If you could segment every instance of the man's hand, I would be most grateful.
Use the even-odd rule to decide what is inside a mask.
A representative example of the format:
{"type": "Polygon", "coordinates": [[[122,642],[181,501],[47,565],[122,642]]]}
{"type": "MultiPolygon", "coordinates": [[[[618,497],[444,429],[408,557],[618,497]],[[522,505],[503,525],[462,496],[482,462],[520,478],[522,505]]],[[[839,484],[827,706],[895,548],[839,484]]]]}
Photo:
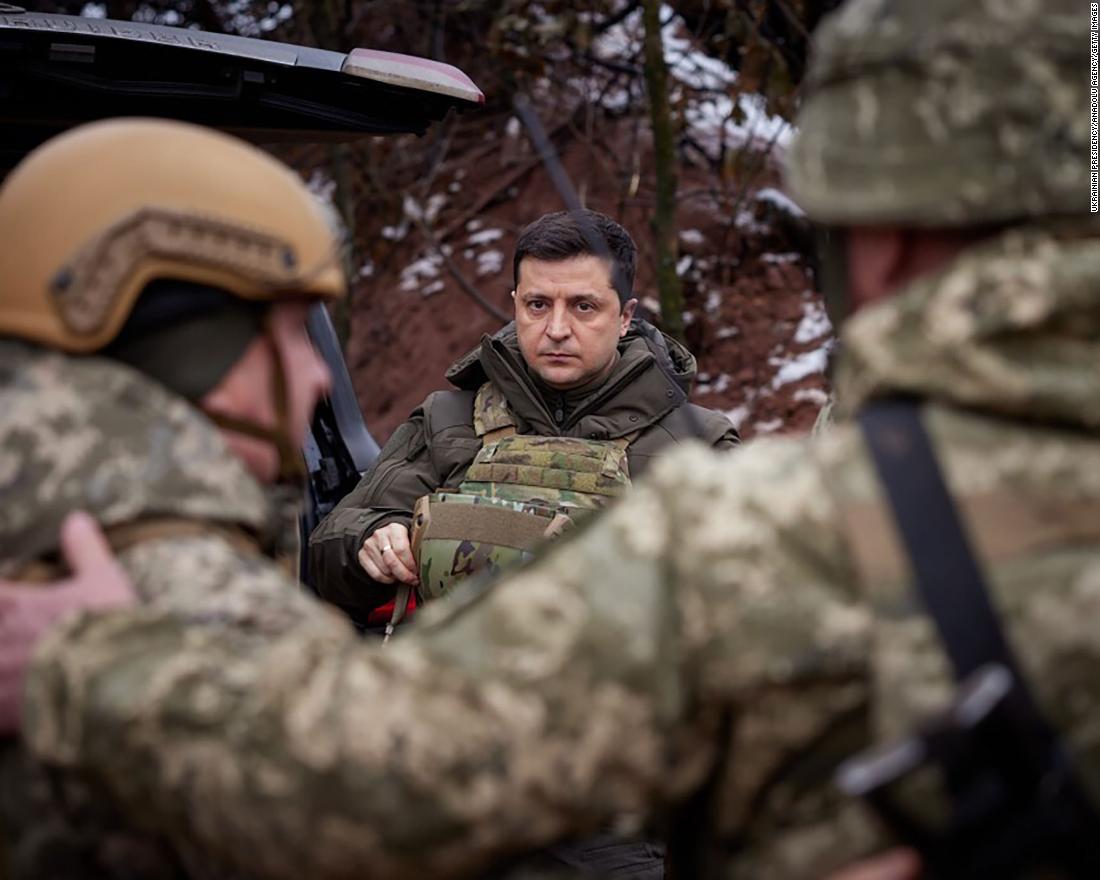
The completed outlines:
{"type": "Polygon", "coordinates": [[[358,561],[369,577],[381,583],[391,583],[397,581],[416,586],[419,582],[417,567],[411,550],[408,527],[400,523],[392,523],[376,530],[364,542],[358,554],[358,561]]]}
{"type": "Polygon", "coordinates": [[[118,564],[98,524],[87,514],[73,513],[63,523],[60,539],[63,555],[73,575],[70,579],[54,583],[34,585],[0,581],[0,734],[17,732],[20,723],[25,673],[35,646],[46,631],[68,613],[85,609],[102,609],[133,604],[135,597],[129,579],[118,564]]]}
{"type": "Polygon", "coordinates": [[[853,864],[831,875],[825,880],[918,880],[921,873],[921,865],[918,855],[912,850],[904,848],[896,848],[853,864]]]}

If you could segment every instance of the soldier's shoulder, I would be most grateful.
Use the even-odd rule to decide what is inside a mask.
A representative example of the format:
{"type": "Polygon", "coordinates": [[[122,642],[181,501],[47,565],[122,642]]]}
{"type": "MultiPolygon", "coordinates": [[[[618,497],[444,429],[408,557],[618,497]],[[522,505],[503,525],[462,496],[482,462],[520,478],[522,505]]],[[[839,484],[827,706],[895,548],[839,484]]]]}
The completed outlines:
{"type": "Polygon", "coordinates": [[[819,490],[824,491],[828,482],[825,472],[841,463],[860,459],[862,452],[857,435],[851,425],[840,425],[826,436],[813,437],[806,435],[772,435],[756,438],[741,445],[735,455],[722,454],[701,442],[688,442],[669,452],[653,467],[649,479],[680,489],[681,493],[716,494],[732,493],[730,499],[762,493],[769,496],[782,488],[789,499],[795,486],[802,485],[812,498],[819,490]]]}
{"type": "Polygon", "coordinates": [[[23,504],[0,505],[0,533],[14,550],[13,559],[24,561],[41,557],[56,549],[57,531],[65,511],[85,509],[109,526],[156,516],[228,520],[259,529],[267,517],[267,501],[261,487],[237,458],[230,455],[215,426],[190,404],[135,371],[103,358],[70,356],[19,343],[3,343],[0,350],[0,472],[18,473],[27,489],[23,504]]]}
{"type": "Polygon", "coordinates": [[[476,392],[469,390],[441,390],[430,393],[419,409],[423,412],[426,433],[431,436],[448,429],[459,427],[474,427],[474,405],[476,392]]]}
{"type": "Polygon", "coordinates": [[[685,528],[700,558],[713,554],[758,560],[775,584],[785,584],[808,578],[842,583],[850,572],[844,514],[845,494],[836,481],[866,480],[867,463],[857,432],[849,425],[840,425],[825,437],[785,436],[759,438],[744,444],[733,454],[710,449],[700,443],[683,444],[656,463],[647,477],[685,528]]]}
{"type": "MultiPolygon", "coordinates": [[[[221,619],[250,631],[258,630],[272,634],[281,633],[316,615],[315,600],[305,594],[298,582],[273,560],[225,530],[213,525],[207,530],[158,537],[138,543],[120,553],[120,560],[133,581],[142,601],[161,610],[221,619]]],[[[333,615],[333,623],[343,629],[343,623],[333,615]]]]}

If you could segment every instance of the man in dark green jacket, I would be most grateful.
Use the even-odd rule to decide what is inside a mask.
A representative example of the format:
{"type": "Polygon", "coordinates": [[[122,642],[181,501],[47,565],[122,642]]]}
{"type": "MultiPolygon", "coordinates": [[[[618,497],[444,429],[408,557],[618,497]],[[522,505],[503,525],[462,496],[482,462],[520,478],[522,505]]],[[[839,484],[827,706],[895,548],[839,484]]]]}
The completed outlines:
{"type": "MultiPolygon", "coordinates": [[[[316,529],[310,541],[311,566],[320,595],[358,616],[391,600],[395,582],[416,585],[420,576],[410,543],[409,527],[417,500],[438,490],[471,485],[467,473],[476,457],[493,442],[494,429],[504,424],[521,437],[573,438],[599,448],[616,442],[625,447],[626,479],[638,477],[665,447],[694,437],[718,449],[739,443],[735,428],[724,415],[687,403],[697,363],[686,348],[634,316],[636,301],[631,295],[636,255],[635,244],[622,226],[594,211],[549,213],[525,228],[518,241],[514,258],[516,319],[451,366],[445,377],[458,389],[433,393],[390,438],[377,461],[358,486],[316,529]]],[[[547,484],[563,478],[560,471],[532,487],[529,474],[521,492],[544,497],[547,484]]],[[[490,492],[496,497],[510,497],[502,490],[490,492]]]]}

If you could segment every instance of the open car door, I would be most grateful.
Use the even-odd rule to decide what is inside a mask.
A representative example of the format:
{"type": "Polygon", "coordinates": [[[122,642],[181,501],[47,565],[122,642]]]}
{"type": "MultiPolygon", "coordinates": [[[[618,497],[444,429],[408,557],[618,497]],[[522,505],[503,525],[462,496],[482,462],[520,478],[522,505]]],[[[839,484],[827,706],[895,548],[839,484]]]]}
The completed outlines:
{"type": "Polygon", "coordinates": [[[76,124],[111,116],[152,116],[176,118],[228,131],[255,142],[345,140],[369,134],[421,133],[451,110],[482,104],[484,96],[467,76],[453,66],[421,58],[366,49],[344,53],[181,28],[29,12],[0,3],[0,124],[3,128],[0,156],[9,166],[44,140],[76,124]]]}
{"type": "MultiPolygon", "coordinates": [[[[361,136],[407,133],[421,134],[450,111],[480,106],[485,97],[466,75],[451,65],[411,56],[360,48],[347,54],[275,42],[157,25],[37,13],[0,2],[0,176],[43,141],[79,123],[112,116],[155,116],[184,120],[224,130],[258,143],[350,140],[361,136]]],[[[332,323],[320,304],[310,319],[310,334],[333,374],[333,394],[319,405],[304,451],[310,475],[309,494],[312,504],[302,519],[303,537],[349,491],[378,454],[378,446],[365,425],[332,323]]],[[[310,582],[303,552],[302,580],[310,582]]]]}

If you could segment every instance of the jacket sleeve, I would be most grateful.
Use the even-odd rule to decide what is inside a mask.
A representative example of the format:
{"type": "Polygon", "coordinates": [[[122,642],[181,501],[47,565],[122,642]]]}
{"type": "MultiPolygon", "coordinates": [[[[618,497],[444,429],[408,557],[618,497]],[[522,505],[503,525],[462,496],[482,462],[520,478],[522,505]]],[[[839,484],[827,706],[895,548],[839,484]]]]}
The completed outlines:
{"type": "Polygon", "coordinates": [[[84,616],[59,626],[40,649],[29,675],[25,738],[40,759],[101,779],[115,802],[176,844],[214,855],[251,875],[272,878],[444,878],[476,876],[491,864],[563,837],[588,833],[621,816],[652,812],[696,790],[724,746],[722,716],[738,716],[727,800],[751,816],[757,791],[839,712],[862,699],[866,613],[832,585],[837,545],[820,481],[806,474],[804,454],[763,457],[764,448],[721,458],[697,445],[670,454],[621,502],[516,575],[479,590],[476,583],[429,608],[413,630],[384,648],[359,641],[320,605],[283,590],[292,625],[264,629],[237,597],[235,580],[191,608],[179,602],[84,616]],[[817,695],[808,708],[796,698],[810,685],[817,695]]]}
{"type": "Polygon", "coordinates": [[[726,450],[740,445],[741,441],[738,430],[724,413],[711,409],[692,404],[691,406],[700,431],[700,440],[711,447],[720,450],[726,450]]]}
{"type": "Polygon", "coordinates": [[[441,483],[435,471],[426,439],[424,410],[422,406],[391,435],[377,459],[358,484],[317,526],[309,540],[309,560],[314,582],[320,595],[329,601],[348,608],[369,609],[385,603],[393,596],[395,586],[374,581],[363,570],[356,557],[366,537],[382,526],[396,522],[408,525],[417,499],[438,489],[441,483]]]}

